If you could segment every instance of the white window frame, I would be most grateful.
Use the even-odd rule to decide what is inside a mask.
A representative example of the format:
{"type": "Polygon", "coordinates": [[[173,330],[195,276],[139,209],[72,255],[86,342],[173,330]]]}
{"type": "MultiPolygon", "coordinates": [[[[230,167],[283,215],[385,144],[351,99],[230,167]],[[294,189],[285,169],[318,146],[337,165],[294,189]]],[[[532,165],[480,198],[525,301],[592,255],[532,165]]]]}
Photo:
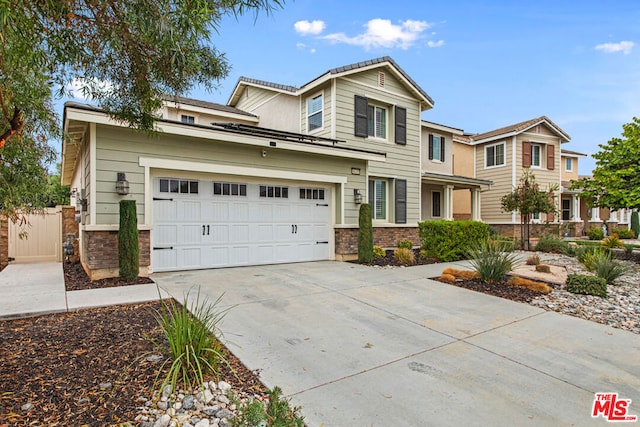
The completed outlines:
{"type": "Polygon", "coordinates": [[[388,141],[389,125],[389,109],[381,105],[373,103],[369,103],[367,109],[367,129],[368,137],[370,138],[388,141]],[[384,135],[380,136],[376,134],[377,124],[376,117],[377,119],[376,110],[380,110],[384,112],[384,135]],[[374,122],[372,128],[373,134],[370,133],[369,124],[370,121],[374,122]],[[373,109],[372,117],[371,118],[369,112],[373,109]]]}
{"type": "Polygon", "coordinates": [[[384,179],[372,178],[369,180],[374,182],[373,188],[374,188],[373,194],[369,194],[371,209],[372,221],[388,222],[389,214],[389,189],[388,180],[384,179]],[[377,216],[377,212],[376,205],[378,201],[377,192],[378,187],[377,183],[382,183],[384,190],[384,200],[383,213],[384,217],[381,218],[377,216]]]}
{"type": "Polygon", "coordinates": [[[565,160],[565,171],[569,172],[573,172],[573,158],[569,157],[566,157],[565,160]]]}
{"type": "Polygon", "coordinates": [[[324,92],[319,92],[307,98],[306,112],[307,114],[307,132],[310,133],[318,132],[324,128],[324,92]],[[320,114],[321,123],[319,127],[312,129],[310,128],[311,124],[310,119],[313,116],[320,114]],[[311,102],[319,97],[321,99],[320,106],[319,110],[310,111],[311,102]]]}
{"type": "Polygon", "coordinates": [[[438,163],[442,163],[441,156],[442,151],[444,147],[445,142],[445,138],[444,137],[440,135],[432,134],[433,140],[432,157],[431,161],[438,163]],[[436,150],[436,144],[438,146],[437,153],[436,150]],[[436,139],[438,142],[436,143],[436,139]]]}
{"type": "Polygon", "coordinates": [[[534,223],[540,223],[542,222],[541,218],[542,218],[541,212],[531,213],[531,222],[534,223]]]}
{"type": "Polygon", "coordinates": [[[503,141],[498,143],[492,144],[485,146],[485,169],[489,169],[506,166],[506,159],[507,155],[506,150],[506,142],[503,141]],[[497,158],[495,154],[496,152],[495,147],[502,146],[503,152],[503,156],[502,163],[497,164],[497,158]],[[489,158],[488,154],[489,148],[491,148],[494,147],[494,157],[493,155],[494,164],[489,166],[488,162],[489,158]]]}
{"type": "Polygon", "coordinates": [[[197,118],[195,115],[183,113],[181,111],[180,116],[180,122],[186,124],[196,124],[197,122],[197,118]],[[190,122],[189,120],[190,118],[193,119],[193,122],[190,122]],[[184,118],[187,118],[187,120],[184,120],[184,118]]]}
{"type": "Polygon", "coordinates": [[[531,146],[531,167],[534,168],[541,168],[543,167],[542,162],[543,152],[543,148],[542,144],[535,143],[531,143],[530,148],[531,146]],[[534,154],[536,150],[538,151],[537,156],[537,163],[535,162],[536,158],[534,154]]]}

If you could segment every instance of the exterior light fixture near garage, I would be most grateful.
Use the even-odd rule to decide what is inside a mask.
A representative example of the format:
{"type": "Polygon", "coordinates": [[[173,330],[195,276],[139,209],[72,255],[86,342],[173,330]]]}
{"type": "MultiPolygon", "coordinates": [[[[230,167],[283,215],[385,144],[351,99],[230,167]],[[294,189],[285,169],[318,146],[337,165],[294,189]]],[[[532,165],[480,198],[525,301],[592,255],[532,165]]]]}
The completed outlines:
{"type": "Polygon", "coordinates": [[[126,176],[124,172],[118,172],[117,174],[116,191],[118,195],[128,195],[129,193],[129,183],[126,179],[126,176]]]}
{"type": "Polygon", "coordinates": [[[354,203],[358,205],[359,204],[361,204],[363,199],[362,194],[361,194],[359,189],[355,188],[357,189],[354,189],[354,203]]]}

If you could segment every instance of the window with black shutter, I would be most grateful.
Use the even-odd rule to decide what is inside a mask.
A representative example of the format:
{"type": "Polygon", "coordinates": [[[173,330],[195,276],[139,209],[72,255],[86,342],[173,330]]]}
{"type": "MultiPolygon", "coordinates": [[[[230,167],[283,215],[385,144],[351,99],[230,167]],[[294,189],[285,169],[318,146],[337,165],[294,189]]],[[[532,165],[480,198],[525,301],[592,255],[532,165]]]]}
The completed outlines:
{"type": "Polygon", "coordinates": [[[406,108],[395,106],[395,143],[401,145],[406,145],[407,142],[406,137],[406,108]]]}
{"type": "Polygon", "coordinates": [[[407,181],[403,179],[395,179],[395,223],[400,224],[407,224],[407,210],[406,205],[407,191],[407,181]]]}
{"type": "Polygon", "coordinates": [[[355,121],[354,126],[354,132],[355,136],[364,137],[368,137],[368,99],[359,95],[355,95],[354,104],[354,116],[355,121]]]}

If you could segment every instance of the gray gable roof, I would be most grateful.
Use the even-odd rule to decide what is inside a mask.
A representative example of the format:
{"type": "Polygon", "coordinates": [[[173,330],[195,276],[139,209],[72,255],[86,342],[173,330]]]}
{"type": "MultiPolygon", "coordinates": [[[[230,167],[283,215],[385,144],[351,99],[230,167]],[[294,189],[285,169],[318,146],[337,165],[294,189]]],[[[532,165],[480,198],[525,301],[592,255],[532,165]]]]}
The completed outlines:
{"type": "Polygon", "coordinates": [[[238,79],[238,83],[243,82],[256,85],[268,87],[284,91],[295,93],[299,89],[295,86],[281,84],[262,80],[254,79],[242,76],[238,79]]]}
{"type": "Polygon", "coordinates": [[[570,141],[571,137],[546,116],[541,116],[536,118],[510,125],[484,133],[472,135],[471,138],[474,142],[478,141],[503,137],[504,135],[517,134],[523,132],[536,125],[541,123],[545,123],[554,130],[567,141],[570,141]]]}
{"type": "Polygon", "coordinates": [[[164,95],[160,97],[167,102],[173,102],[177,104],[182,104],[205,108],[207,109],[216,110],[229,113],[233,113],[252,117],[256,117],[255,115],[231,106],[205,101],[190,98],[179,96],[168,95],[164,95]]]}

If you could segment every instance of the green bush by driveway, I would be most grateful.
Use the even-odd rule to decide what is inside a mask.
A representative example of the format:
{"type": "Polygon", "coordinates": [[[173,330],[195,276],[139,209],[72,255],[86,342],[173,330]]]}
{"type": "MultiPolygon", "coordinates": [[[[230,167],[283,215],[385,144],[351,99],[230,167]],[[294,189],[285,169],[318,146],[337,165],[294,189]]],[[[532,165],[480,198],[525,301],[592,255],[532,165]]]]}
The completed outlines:
{"type": "Polygon", "coordinates": [[[425,221],[419,223],[419,230],[421,242],[421,257],[426,258],[434,258],[446,262],[464,259],[467,252],[472,246],[488,239],[489,235],[489,228],[487,224],[479,221],[454,221],[439,220],[435,221],[425,221]]]}

